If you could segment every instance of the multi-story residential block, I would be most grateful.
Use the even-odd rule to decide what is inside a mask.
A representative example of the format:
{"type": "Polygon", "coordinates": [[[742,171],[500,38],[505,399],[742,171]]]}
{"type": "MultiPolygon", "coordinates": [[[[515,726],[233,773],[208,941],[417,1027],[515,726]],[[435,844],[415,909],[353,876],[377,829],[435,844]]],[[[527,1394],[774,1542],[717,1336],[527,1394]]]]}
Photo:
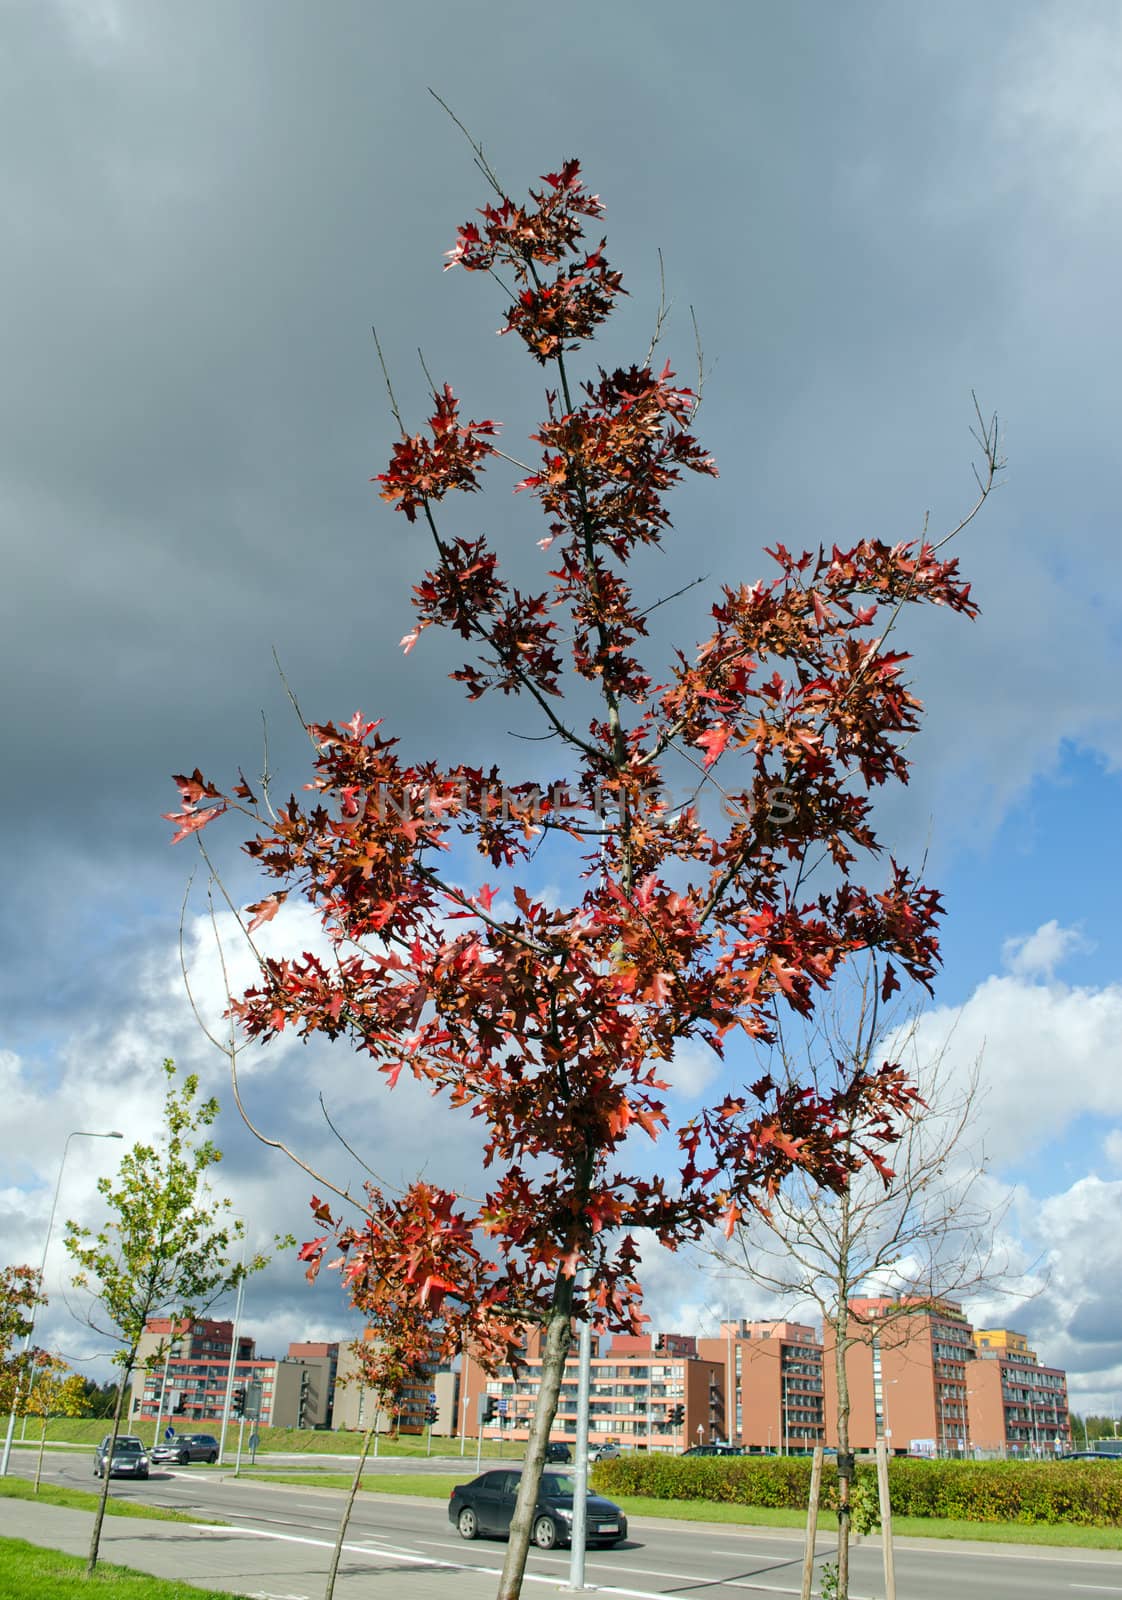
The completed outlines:
{"type": "MultiPolygon", "coordinates": [[[[965,1456],[968,1452],[967,1371],[974,1359],[973,1333],[960,1307],[952,1302],[870,1297],[850,1300],[850,1329],[857,1339],[847,1352],[845,1365],[850,1401],[850,1447],[861,1450],[873,1448],[878,1435],[886,1438],[893,1453],[965,1456]]],[[[836,1446],[837,1387],[834,1342],[828,1328],[824,1333],[823,1361],[826,1444],[836,1446]]]]}
{"type": "Polygon", "coordinates": [[[987,1455],[1047,1457],[1071,1449],[1066,1374],[1061,1370],[1041,1365],[1025,1336],[1008,1329],[980,1329],[973,1333],[976,1358],[969,1371],[968,1390],[971,1447],[987,1455]]]}
{"type": "MultiPolygon", "coordinates": [[[[229,1321],[152,1318],[140,1340],[128,1424],[133,1431],[161,1419],[180,1430],[220,1425],[223,1417],[230,1378],[233,1326],[229,1321]]],[[[232,1382],[235,1388],[258,1382],[261,1386],[260,1424],[265,1426],[320,1427],[330,1426],[334,1371],[338,1360],[338,1345],[291,1345],[286,1359],[257,1358],[253,1339],[240,1335],[232,1382]]]]}
{"type": "Polygon", "coordinates": [[[823,1401],[822,1344],[814,1327],[785,1320],[745,1321],[722,1322],[720,1336],[697,1340],[698,1355],[722,1363],[723,1393],[731,1396],[726,1419],[728,1441],[754,1451],[802,1452],[823,1441],[823,1401]]]}
{"type": "MultiPolygon", "coordinates": [[[[340,1353],[334,1391],[333,1412],[336,1428],[364,1431],[372,1426],[378,1435],[398,1431],[416,1434],[425,1429],[428,1409],[434,1405],[438,1414],[432,1424],[435,1433],[450,1435],[455,1432],[457,1416],[457,1377],[447,1369],[437,1369],[407,1384],[393,1407],[382,1406],[377,1394],[360,1381],[360,1363],[352,1342],[343,1346],[340,1353]]],[[[376,1340],[376,1331],[368,1327],[362,1337],[368,1341],[376,1340]]]]}
{"type": "MultiPolygon", "coordinates": [[[[695,1338],[677,1334],[613,1335],[610,1339],[594,1336],[591,1367],[589,1440],[593,1445],[615,1440],[639,1450],[680,1451],[691,1443],[725,1437],[724,1379],[721,1362],[699,1357],[695,1338]]],[[[539,1330],[527,1330],[525,1363],[516,1376],[509,1372],[493,1380],[468,1356],[461,1377],[461,1420],[468,1436],[479,1436],[479,1403],[484,1394],[493,1397],[497,1414],[484,1428],[485,1436],[525,1442],[541,1379],[541,1336],[539,1330]]],[[[578,1377],[578,1357],[575,1343],[568,1356],[553,1433],[556,1440],[575,1443],[578,1377]]]]}

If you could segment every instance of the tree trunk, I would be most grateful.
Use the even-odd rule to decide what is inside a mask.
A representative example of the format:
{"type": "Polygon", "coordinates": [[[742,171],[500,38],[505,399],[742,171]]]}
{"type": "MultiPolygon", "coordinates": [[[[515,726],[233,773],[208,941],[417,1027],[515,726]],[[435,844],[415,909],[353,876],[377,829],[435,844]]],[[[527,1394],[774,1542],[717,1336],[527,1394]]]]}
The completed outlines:
{"type": "Polygon", "coordinates": [[[533,1515],[538,1496],[547,1443],[556,1412],[567,1356],[571,1343],[571,1322],[575,1280],[559,1271],[554,1288],[552,1305],[545,1327],[540,1384],[530,1429],[518,1494],[510,1529],[506,1556],[496,1600],[519,1600],[531,1536],[533,1515]]]}
{"type": "Polygon", "coordinates": [[[37,1495],[40,1488],[42,1464],[44,1455],[47,1426],[47,1417],[45,1411],[41,1423],[41,1433],[34,1482],[34,1490],[37,1495]]]}
{"type": "Polygon", "coordinates": [[[129,1351],[117,1392],[112,1422],[112,1430],[106,1458],[99,1501],[92,1534],[86,1571],[87,1576],[92,1576],[97,1564],[102,1526],[110,1487],[112,1459],[118,1434],[126,1387],[134,1364],[136,1352],[135,1347],[129,1351]]]}
{"type": "Polygon", "coordinates": [[[838,1533],[837,1556],[837,1600],[849,1600],[849,1548],[851,1517],[851,1489],[852,1461],[849,1426],[851,1406],[846,1365],[846,1358],[850,1342],[847,1337],[848,1305],[843,1299],[840,1313],[834,1323],[835,1373],[837,1389],[837,1413],[838,1533]]]}
{"type": "Polygon", "coordinates": [[[361,1451],[352,1480],[350,1491],[343,1510],[328,1575],[325,1591],[325,1600],[333,1600],[334,1590],[340,1557],[347,1529],[372,1439],[377,1426],[378,1414],[376,1409],[373,1423],[365,1432],[361,1451]]]}

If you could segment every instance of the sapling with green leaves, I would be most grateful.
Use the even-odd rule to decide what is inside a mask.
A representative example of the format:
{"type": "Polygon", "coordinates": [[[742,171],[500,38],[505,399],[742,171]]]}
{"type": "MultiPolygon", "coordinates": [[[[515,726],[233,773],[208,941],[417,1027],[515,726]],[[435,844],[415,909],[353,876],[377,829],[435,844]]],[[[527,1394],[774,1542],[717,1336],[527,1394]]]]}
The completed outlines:
{"type": "MultiPolygon", "coordinates": [[[[247,1261],[233,1259],[245,1225],[232,1213],[232,1202],[213,1193],[207,1176],[223,1157],[207,1133],[219,1113],[217,1099],[199,1100],[198,1075],[187,1075],[177,1088],[175,1063],[165,1058],[162,1069],[167,1079],[163,1129],[151,1143],[137,1142],[123,1157],[117,1175],[100,1179],[97,1186],[109,1216],[97,1233],[71,1220],[66,1225],[66,1248],[79,1269],[71,1281],[90,1294],[89,1325],[119,1346],[112,1359],[120,1371],[107,1462],[89,1551],[88,1572],[95,1569],[110,1478],[109,1468],[119,1432],[124,1399],[136,1362],[141,1338],[151,1317],[169,1317],[173,1322],[197,1318],[244,1277],[265,1267],[269,1257],[256,1253],[247,1261]]],[[[162,1360],[160,1350],[150,1360],[162,1360]]]]}

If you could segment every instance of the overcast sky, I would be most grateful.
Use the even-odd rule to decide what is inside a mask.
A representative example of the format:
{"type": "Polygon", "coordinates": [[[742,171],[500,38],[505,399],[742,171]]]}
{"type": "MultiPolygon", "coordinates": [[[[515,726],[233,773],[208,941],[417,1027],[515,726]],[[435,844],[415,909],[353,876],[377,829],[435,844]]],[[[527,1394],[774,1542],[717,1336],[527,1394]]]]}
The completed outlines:
{"type": "MultiPolygon", "coordinates": [[[[977,623],[940,615],[911,630],[915,684],[929,709],[909,792],[884,812],[888,841],[947,890],[946,964],[925,1029],[983,1067],[992,1181],[1015,1193],[1008,1224],[1036,1294],[975,1308],[1030,1333],[1043,1358],[1067,1366],[1076,1408],[1122,1402],[1122,967],[1118,952],[1120,710],[1118,373],[1122,368],[1122,11],[1108,3],[674,5],[419,5],[9,0],[0,19],[0,295],[0,502],[5,548],[0,605],[4,729],[0,1234],[5,1260],[38,1260],[66,1132],[79,1128],[148,1136],[161,1101],[163,1056],[198,1070],[223,1098],[223,1181],[258,1236],[305,1227],[308,1181],[244,1132],[228,1104],[223,1061],[200,1036],[185,1002],[176,941],[189,847],[168,848],[172,771],[259,770],[263,710],[280,788],[304,782],[306,752],[275,673],[274,647],[309,717],[381,715],[417,756],[529,760],[509,707],[464,709],[442,641],[427,633],[406,662],[398,649],[427,552],[373,490],[393,434],[369,329],[376,322],[406,415],[419,423],[425,390],[416,347],[475,415],[501,417],[509,448],[540,416],[538,372],[496,330],[502,305],[484,279],[439,270],[459,223],[487,198],[464,141],[426,89],[452,102],[515,193],[573,154],[606,202],[609,252],[632,295],[604,340],[603,360],[641,359],[657,305],[660,249],[672,308],[664,349],[689,381],[695,308],[708,371],[698,430],[722,472],[677,494],[674,532],[648,574],[651,599],[703,573],[709,581],[663,612],[663,640],[693,645],[717,585],[767,576],[765,544],[904,537],[951,525],[973,496],[972,392],[1001,418],[1006,480],[958,551],[983,610],[977,623]]],[[[347,1052],[286,1047],[247,1064],[247,1094],[266,1131],[338,1166],[317,1095],[379,1171],[468,1171],[461,1126],[407,1084],[387,1099],[347,1052]]],[[[265,1352],[351,1329],[333,1284],[309,1291],[289,1261],[252,1286],[248,1326],[265,1352]]],[[[728,1294],[681,1260],[651,1257],[647,1308],[661,1326],[709,1317],[728,1294]]],[[[537,561],[532,506],[502,480],[471,508],[527,574],[537,561]]],[[[93,1184],[121,1147],[73,1141],[59,1214],[93,1217],[93,1184]]],[[[64,1306],[61,1254],[52,1249],[46,1333],[66,1352],[93,1360],[98,1347],[64,1306]]],[[[196,897],[184,931],[203,997],[219,1004],[210,927],[196,897]]],[[[685,1059],[677,1068],[684,1098],[712,1067],[685,1059]]],[[[301,936],[296,914],[274,930],[281,948],[301,936]]],[[[737,1288],[732,1310],[768,1309],[737,1288]]]]}

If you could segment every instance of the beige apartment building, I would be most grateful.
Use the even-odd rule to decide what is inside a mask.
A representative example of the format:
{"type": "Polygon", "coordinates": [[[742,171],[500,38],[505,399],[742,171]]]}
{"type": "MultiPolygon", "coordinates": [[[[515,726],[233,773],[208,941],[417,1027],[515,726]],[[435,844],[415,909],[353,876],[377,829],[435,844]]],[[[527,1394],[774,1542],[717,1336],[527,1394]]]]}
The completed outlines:
{"type": "MultiPolygon", "coordinates": [[[[594,1336],[591,1367],[589,1441],[594,1445],[614,1440],[639,1451],[678,1452],[693,1444],[725,1437],[723,1363],[699,1356],[695,1338],[677,1334],[594,1336]]],[[[478,1437],[482,1425],[485,1438],[525,1443],[541,1377],[541,1331],[527,1330],[526,1361],[516,1376],[508,1372],[491,1379],[467,1356],[461,1378],[461,1424],[468,1437],[478,1437]],[[480,1424],[480,1402],[485,1395],[494,1400],[495,1414],[489,1422],[480,1424]]],[[[552,1438],[572,1444],[576,1441],[578,1354],[575,1342],[568,1356],[552,1438]]]]}

